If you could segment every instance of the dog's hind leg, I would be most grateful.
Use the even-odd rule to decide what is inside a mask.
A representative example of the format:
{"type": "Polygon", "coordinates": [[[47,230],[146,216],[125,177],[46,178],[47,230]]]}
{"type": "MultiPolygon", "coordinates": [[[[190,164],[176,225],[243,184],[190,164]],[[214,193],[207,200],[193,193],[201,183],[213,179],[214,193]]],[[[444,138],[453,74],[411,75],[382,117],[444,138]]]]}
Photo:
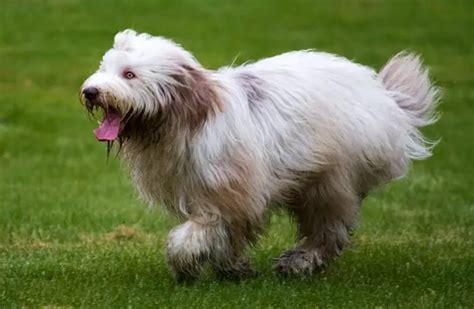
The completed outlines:
{"type": "Polygon", "coordinates": [[[321,270],[330,260],[340,255],[342,248],[350,243],[350,230],[354,227],[360,203],[360,199],[353,189],[351,180],[342,173],[333,173],[306,187],[293,202],[289,211],[295,216],[298,226],[298,233],[300,244],[294,249],[284,252],[279,258],[275,267],[275,271],[285,274],[305,274],[310,275],[321,270]]]}

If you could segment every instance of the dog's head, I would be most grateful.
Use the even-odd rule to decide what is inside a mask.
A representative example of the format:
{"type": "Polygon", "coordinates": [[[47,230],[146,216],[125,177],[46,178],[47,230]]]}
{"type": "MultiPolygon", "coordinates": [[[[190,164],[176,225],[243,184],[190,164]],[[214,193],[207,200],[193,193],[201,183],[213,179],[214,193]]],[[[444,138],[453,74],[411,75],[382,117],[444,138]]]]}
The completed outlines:
{"type": "Polygon", "coordinates": [[[97,139],[103,141],[113,141],[126,132],[127,128],[135,130],[140,128],[128,128],[138,126],[149,121],[174,121],[176,125],[188,125],[191,129],[201,126],[210,112],[220,108],[215,81],[212,80],[212,74],[202,68],[192,55],[177,44],[167,39],[151,36],[147,34],[138,34],[132,30],[126,30],[115,35],[113,48],[106,52],[97,71],[87,79],[81,87],[80,96],[81,101],[92,115],[97,109],[103,111],[104,117],[99,128],[95,130],[97,139]]]}

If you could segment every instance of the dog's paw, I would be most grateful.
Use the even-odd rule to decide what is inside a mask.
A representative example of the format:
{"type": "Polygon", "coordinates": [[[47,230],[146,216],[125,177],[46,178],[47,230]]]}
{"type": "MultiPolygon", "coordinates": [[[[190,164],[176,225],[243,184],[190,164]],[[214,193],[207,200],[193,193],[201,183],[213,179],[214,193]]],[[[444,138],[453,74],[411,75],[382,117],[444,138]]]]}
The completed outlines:
{"type": "Polygon", "coordinates": [[[289,275],[293,274],[300,275],[311,275],[315,273],[320,272],[323,268],[324,264],[318,253],[315,251],[309,251],[301,249],[296,249],[294,250],[289,250],[285,252],[279,257],[274,269],[278,273],[284,275],[289,275]]]}
{"type": "Polygon", "coordinates": [[[257,276],[258,272],[252,269],[248,260],[246,259],[242,259],[235,263],[229,267],[223,267],[225,268],[218,267],[214,267],[217,276],[222,280],[234,280],[238,281],[246,279],[257,276]]]}
{"type": "Polygon", "coordinates": [[[168,254],[167,259],[168,266],[175,275],[176,280],[178,283],[195,281],[194,280],[200,276],[198,275],[202,272],[205,259],[201,256],[191,256],[187,255],[179,256],[172,256],[168,254]]]}

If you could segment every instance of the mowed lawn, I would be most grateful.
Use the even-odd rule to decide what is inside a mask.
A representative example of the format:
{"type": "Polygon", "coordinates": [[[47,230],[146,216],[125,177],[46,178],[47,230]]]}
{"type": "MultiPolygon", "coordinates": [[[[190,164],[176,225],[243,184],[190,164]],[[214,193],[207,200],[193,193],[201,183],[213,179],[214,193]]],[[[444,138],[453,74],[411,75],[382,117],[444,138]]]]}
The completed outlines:
{"type": "Polygon", "coordinates": [[[335,307],[445,307],[474,307],[474,119],[474,1],[373,1],[246,0],[242,1],[192,0],[182,1],[0,0],[0,307],[31,305],[106,307],[291,307],[296,308],[335,307]],[[431,139],[441,139],[431,160],[415,163],[409,176],[376,191],[364,203],[359,227],[353,237],[354,245],[323,273],[307,279],[277,277],[271,270],[275,257],[293,244],[294,228],[284,214],[274,214],[267,234],[248,252],[261,275],[241,282],[220,281],[208,271],[194,284],[177,285],[165,264],[164,249],[167,233],[177,222],[165,214],[160,207],[150,208],[138,200],[118,160],[111,157],[107,163],[105,146],[96,142],[91,131],[97,125],[88,119],[78,101],[78,89],[84,79],[96,69],[104,51],[111,47],[114,33],[128,27],[173,38],[195,54],[204,65],[211,68],[274,55],[288,50],[312,48],[337,53],[364,64],[378,68],[392,55],[404,49],[420,52],[429,66],[434,80],[444,89],[440,122],[424,131],[431,139]]]}

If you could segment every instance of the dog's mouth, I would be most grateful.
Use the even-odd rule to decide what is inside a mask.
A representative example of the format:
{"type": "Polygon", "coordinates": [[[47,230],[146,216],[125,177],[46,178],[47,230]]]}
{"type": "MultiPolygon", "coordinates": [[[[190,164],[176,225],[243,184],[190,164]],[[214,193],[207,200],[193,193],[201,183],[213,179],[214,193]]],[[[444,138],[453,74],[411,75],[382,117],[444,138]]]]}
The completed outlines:
{"type": "Polygon", "coordinates": [[[104,104],[96,100],[81,99],[86,108],[89,113],[93,118],[97,118],[97,114],[102,114],[102,120],[99,121],[99,127],[94,130],[95,137],[99,141],[105,141],[110,142],[116,140],[119,136],[120,132],[123,128],[124,124],[126,123],[125,118],[121,112],[117,109],[107,104],[104,104]]]}
{"type": "Polygon", "coordinates": [[[98,128],[93,131],[98,141],[113,141],[118,138],[121,129],[121,125],[123,118],[120,112],[112,107],[107,107],[104,111],[104,116],[98,128]]]}

